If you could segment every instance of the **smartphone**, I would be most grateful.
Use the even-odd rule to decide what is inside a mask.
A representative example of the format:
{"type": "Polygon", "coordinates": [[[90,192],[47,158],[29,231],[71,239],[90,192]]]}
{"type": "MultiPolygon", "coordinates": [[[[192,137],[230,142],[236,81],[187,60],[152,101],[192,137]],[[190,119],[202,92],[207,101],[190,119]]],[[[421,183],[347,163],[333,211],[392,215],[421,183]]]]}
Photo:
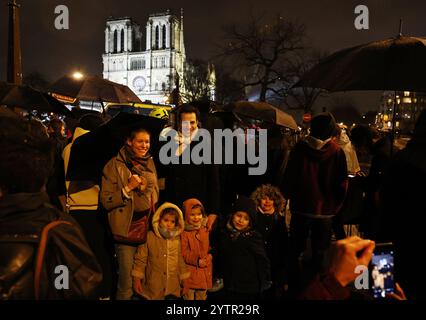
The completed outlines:
{"type": "Polygon", "coordinates": [[[372,293],[374,298],[385,298],[387,293],[393,293],[395,284],[394,279],[394,249],[392,243],[378,243],[376,245],[370,265],[370,273],[371,285],[372,293]]]}

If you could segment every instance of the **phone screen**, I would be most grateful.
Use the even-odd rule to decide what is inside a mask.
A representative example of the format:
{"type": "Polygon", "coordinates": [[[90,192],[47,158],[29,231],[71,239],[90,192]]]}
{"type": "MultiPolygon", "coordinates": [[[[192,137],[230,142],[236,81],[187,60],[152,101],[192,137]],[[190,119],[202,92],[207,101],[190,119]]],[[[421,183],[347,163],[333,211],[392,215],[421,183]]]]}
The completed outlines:
{"type": "Polygon", "coordinates": [[[372,290],[374,298],[385,298],[387,293],[394,293],[394,255],[393,248],[392,244],[377,244],[372,259],[370,269],[370,274],[372,281],[372,290]]]}

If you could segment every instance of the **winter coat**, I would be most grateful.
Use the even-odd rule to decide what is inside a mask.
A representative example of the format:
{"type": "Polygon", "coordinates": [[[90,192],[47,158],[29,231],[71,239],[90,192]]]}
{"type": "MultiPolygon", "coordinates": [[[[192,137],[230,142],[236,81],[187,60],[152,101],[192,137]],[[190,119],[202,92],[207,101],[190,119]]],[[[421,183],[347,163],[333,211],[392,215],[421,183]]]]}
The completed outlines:
{"type": "Polygon", "coordinates": [[[399,277],[399,282],[409,300],[413,299],[420,300],[426,299],[426,294],[424,289],[426,285],[426,279],[415,272],[413,259],[416,248],[421,248],[421,244],[424,243],[424,229],[426,225],[426,212],[425,189],[424,184],[426,180],[426,125],[424,125],[422,135],[415,136],[407,145],[407,147],[396,154],[384,176],[380,192],[382,209],[379,219],[380,229],[380,241],[393,242],[395,253],[395,263],[396,271],[399,277]]]}
{"type": "MultiPolygon", "coordinates": [[[[126,196],[123,190],[127,184],[131,173],[125,162],[124,147],[120,151],[117,156],[110,160],[104,168],[103,173],[100,199],[103,206],[108,212],[109,223],[113,234],[120,237],[127,237],[133,217],[134,209],[134,197],[138,196],[135,192],[131,192],[126,196]]],[[[147,167],[144,176],[148,180],[148,185],[142,196],[142,200],[147,214],[151,205],[151,198],[155,205],[158,200],[159,191],[156,170],[153,160],[150,158],[147,163],[147,167]]]]}
{"type": "Polygon", "coordinates": [[[292,214],[300,214],[312,217],[332,217],[340,210],[346,195],[348,179],[347,174],[347,167],[345,155],[342,149],[333,141],[322,141],[309,136],[308,138],[297,143],[291,152],[289,162],[287,166],[281,190],[283,195],[286,199],[290,199],[290,207],[292,214]]]}
{"type": "Polygon", "coordinates": [[[259,294],[270,287],[270,262],[266,254],[261,234],[254,230],[243,231],[237,237],[233,237],[227,227],[219,234],[218,257],[218,270],[221,276],[224,280],[225,289],[232,292],[247,294],[259,294]]]}
{"type": "MultiPolygon", "coordinates": [[[[182,248],[182,252],[187,268],[190,273],[190,277],[185,280],[185,291],[188,289],[210,289],[212,286],[212,255],[208,253],[210,248],[209,241],[209,235],[212,227],[211,219],[205,217],[200,228],[196,230],[184,230],[181,236],[182,248]],[[204,259],[207,258],[207,267],[200,268],[198,263],[199,259],[204,259]]],[[[188,221],[188,216],[192,207],[197,204],[201,205],[201,202],[195,199],[188,199],[184,204],[185,220],[188,221]]]]}
{"type": "Polygon", "coordinates": [[[204,205],[208,213],[215,213],[220,212],[220,191],[219,170],[217,165],[211,164],[195,164],[189,154],[200,142],[193,140],[178,158],[179,164],[170,163],[164,166],[160,161],[156,162],[158,165],[159,178],[165,178],[165,189],[161,196],[164,201],[181,204],[184,201],[191,198],[195,198],[201,201],[204,205]],[[182,164],[186,157],[191,160],[189,164],[182,164]]]}
{"type": "Polygon", "coordinates": [[[285,284],[287,267],[288,245],[288,234],[286,224],[285,217],[277,213],[271,214],[263,214],[258,208],[255,225],[257,231],[261,234],[267,255],[271,263],[271,273],[274,286],[281,287],[285,284]]]}
{"type": "MultiPolygon", "coordinates": [[[[90,181],[72,181],[66,180],[67,200],[67,204],[70,211],[77,210],[89,210],[96,211],[98,208],[100,186],[94,182],[90,181]]],[[[65,176],[66,176],[72,147],[75,140],[79,137],[89,132],[79,127],[78,126],[75,130],[72,142],[65,147],[63,151],[62,155],[64,162],[64,166],[65,176]]]]}
{"type": "Polygon", "coordinates": [[[142,293],[143,297],[149,300],[162,300],[168,295],[172,295],[177,297],[181,297],[181,286],[184,280],[189,277],[182,254],[181,247],[180,235],[184,227],[184,223],[181,210],[176,206],[170,203],[164,203],[155,213],[153,217],[153,231],[149,231],[146,243],[138,247],[137,251],[134,258],[134,263],[132,272],[132,276],[142,280],[142,293]],[[177,210],[179,214],[178,231],[175,237],[171,239],[166,239],[159,233],[159,220],[161,212],[167,208],[173,208],[177,210]]]}
{"type": "Polygon", "coordinates": [[[52,228],[48,233],[48,237],[40,284],[40,299],[85,299],[94,298],[97,289],[102,280],[102,272],[95,257],[86,241],[80,228],[73,218],[68,214],[61,212],[48,203],[48,196],[44,193],[20,193],[0,197],[0,299],[35,299],[34,282],[35,259],[39,245],[42,229],[51,222],[59,220],[67,222],[52,228]],[[55,279],[59,276],[54,269],[59,265],[65,265],[69,272],[69,290],[56,290],[55,285],[55,279]]]}

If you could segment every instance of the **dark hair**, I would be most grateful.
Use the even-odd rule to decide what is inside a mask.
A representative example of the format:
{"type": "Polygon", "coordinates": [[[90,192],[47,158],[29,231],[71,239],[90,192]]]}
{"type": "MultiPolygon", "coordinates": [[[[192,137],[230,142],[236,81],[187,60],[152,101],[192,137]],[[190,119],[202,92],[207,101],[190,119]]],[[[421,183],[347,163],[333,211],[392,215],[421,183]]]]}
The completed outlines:
{"type": "Polygon", "coordinates": [[[39,123],[22,119],[0,118],[0,187],[3,192],[11,194],[18,193],[31,193],[40,192],[52,170],[53,160],[53,151],[52,144],[43,128],[39,123]]]}
{"type": "Polygon", "coordinates": [[[200,113],[199,109],[194,106],[190,104],[183,104],[179,109],[177,113],[177,121],[178,127],[181,123],[182,114],[187,113],[195,113],[196,117],[196,120],[199,121],[200,119],[200,113]]]}
{"type": "Polygon", "coordinates": [[[55,118],[51,120],[50,120],[48,124],[48,127],[52,129],[55,136],[60,136],[61,134],[62,126],[63,128],[65,124],[64,123],[62,120],[55,118]]]}
{"type": "Polygon", "coordinates": [[[333,115],[327,111],[326,113],[322,113],[317,115],[312,119],[311,124],[311,130],[310,134],[314,137],[321,140],[325,140],[335,135],[336,133],[337,125],[333,115]]]}
{"type": "Polygon", "coordinates": [[[201,210],[202,215],[205,216],[206,216],[204,208],[201,204],[197,204],[193,206],[192,205],[191,210],[194,209],[200,208],[201,210]]]}
{"type": "Polygon", "coordinates": [[[99,114],[87,114],[82,116],[79,120],[78,127],[79,127],[85,130],[91,131],[96,129],[106,122],[105,121],[103,117],[99,114]]]}
{"type": "Polygon", "coordinates": [[[177,226],[179,223],[179,214],[177,210],[173,208],[165,208],[160,214],[160,220],[166,215],[173,215],[175,218],[175,222],[177,226]]]}

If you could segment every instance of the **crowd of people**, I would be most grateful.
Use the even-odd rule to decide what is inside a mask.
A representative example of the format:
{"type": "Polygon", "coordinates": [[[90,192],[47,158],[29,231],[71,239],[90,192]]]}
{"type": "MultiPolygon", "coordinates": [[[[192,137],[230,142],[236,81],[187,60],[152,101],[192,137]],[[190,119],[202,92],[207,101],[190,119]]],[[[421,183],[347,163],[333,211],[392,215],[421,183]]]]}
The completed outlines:
{"type": "MultiPolygon", "coordinates": [[[[277,143],[285,148],[263,177],[243,176],[241,166],[189,163],[164,165],[151,150],[152,139],[158,139],[146,128],[133,129],[121,149],[105,166],[99,181],[73,181],[67,174],[73,142],[81,136],[102,126],[106,121],[101,115],[89,114],[81,117],[69,140],[65,139],[64,124],[58,119],[51,120],[46,127],[40,121],[0,113],[0,267],[0,299],[139,299],[150,300],[173,299],[197,300],[216,299],[236,300],[323,299],[349,299],[359,294],[368,299],[369,295],[350,288],[356,277],[355,268],[359,265],[369,265],[376,242],[391,241],[395,244],[395,272],[404,292],[397,286],[393,299],[422,299],[424,281],[411,274],[411,248],[419,243],[425,207],[420,201],[423,189],[417,187],[426,174],[426,111],[419,118],[412,137],[406,148],[396,153],[391,148],[389,137],[380,135],[370,127],[357,126],[350,131],[338,126],[331,113],[320,113],[312,119],[309,134],[295,143],[277,143]],[[59,290],[55,285],[57,265],[65,265],[69,270],[69,290],[59,290]],[[346,225],[357,225],[357,236],[348,237],[346,225]]],[[[197,138],[202,116],[196,104],[179,107],[176,117],[176,155],[180,160],[201,141],[197,138]]]]}

